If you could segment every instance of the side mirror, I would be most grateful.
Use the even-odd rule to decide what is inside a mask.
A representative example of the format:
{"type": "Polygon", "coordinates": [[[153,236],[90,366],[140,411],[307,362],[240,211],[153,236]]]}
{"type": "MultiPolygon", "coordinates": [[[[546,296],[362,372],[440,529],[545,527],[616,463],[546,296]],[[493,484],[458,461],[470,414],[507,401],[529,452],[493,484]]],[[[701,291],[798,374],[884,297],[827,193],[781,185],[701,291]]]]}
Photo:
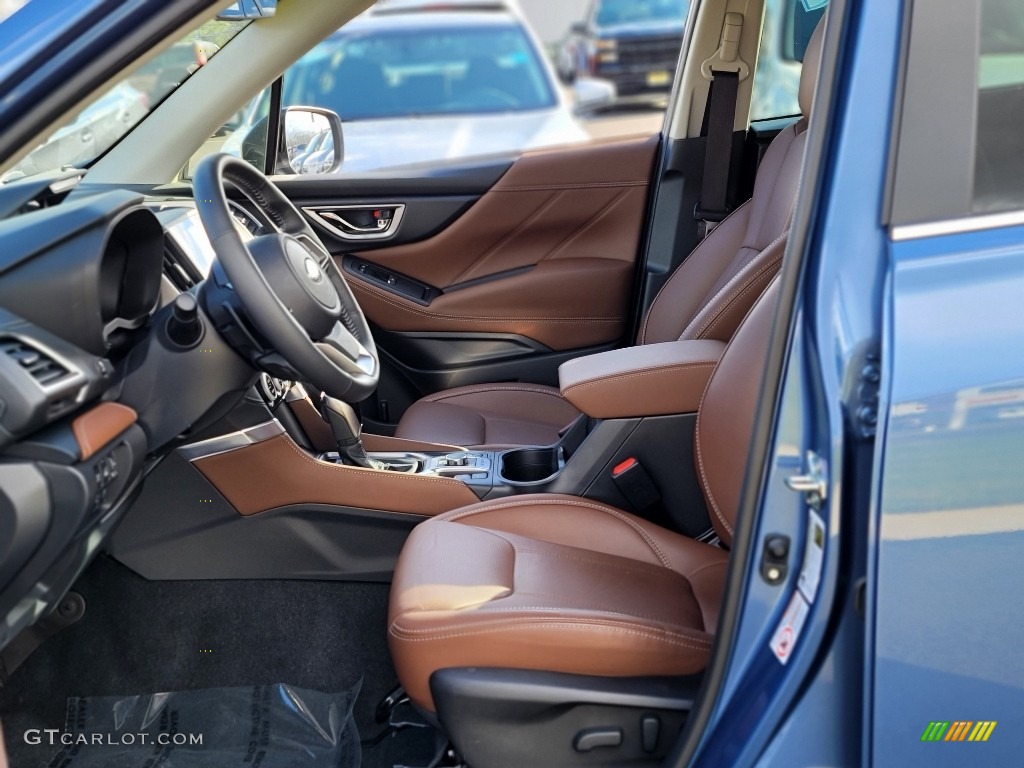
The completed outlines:
{"type": "MultiPolygon", "coordinates": [[[[322,108],[301,106],[285,108],[282,112],[278,135],[277,159],[272,174],[289,174],[329,173],[338,169],[343,162],[344,152],[341,119],[336,113],[322,108]]],[[[262,171],[267,168],[267,157],[269,120],[264,116],[250,128],[241,143],[240,154],[243,159],[262,171]]],[[[224,151],[237,154],[228,149],[226,142],[224,151]]]]}
{"type": "Polygon", "coordinates": [[[279,167],[286,163],[291,172],[297,174],[320,173],[332,173],[341,166],[344,159],[344,147],[341,118],[334,112],[320,107],[287,107],[284,111],[284,153],[279,156],[279,167]]]}
{"type": "Polygon", "coordinates": [[[587,35],[587,23],[580,21],[578,21],[573,23],[570,27],[570,32],[575,35],[587,35]]]}
{"type": "Polygon", "coordinates": [[[614,84],[606,80],[584,77],[577,77],[573,84],[574,110],[577,114],[586,114],[595,112],[614,104],[617,94],[614,84]]]}

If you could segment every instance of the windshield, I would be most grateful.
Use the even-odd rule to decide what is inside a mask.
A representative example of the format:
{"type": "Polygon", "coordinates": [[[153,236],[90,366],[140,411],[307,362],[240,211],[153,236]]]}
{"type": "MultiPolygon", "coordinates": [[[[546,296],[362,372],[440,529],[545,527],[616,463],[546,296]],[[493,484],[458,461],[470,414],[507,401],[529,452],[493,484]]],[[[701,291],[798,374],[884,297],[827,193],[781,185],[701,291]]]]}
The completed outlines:
{"type": "Polygon", "coordinates": [[[598,0],[595,22],[600,27],[638,23],[659,22],[684,22],[688,5],[687,0],[598,0]]]}
{"type": "Polygon", "coordinates": [[[526,35],[516,26],[475,26],[389,30],[385,23],[374,23],[374,27],[335,33],[292,66],[285,74],[283,100],[285,105],[315,104],[335,111],[345,120],[353,120],[530,110],[553,106],[557,102],[544,70],[526,35]]]}
{"type": "MultiPolygon", "coordinates": [[[[208,22],[136,69],[100,95],[51,133],[46,140],[0,177],[2,183],[67,167],[86,167],[106,152],[237,34],[249,22],[212,20],[208,22]]],[[[0,20],[25,3],[20,0],[0,0],[0,20]]]]}

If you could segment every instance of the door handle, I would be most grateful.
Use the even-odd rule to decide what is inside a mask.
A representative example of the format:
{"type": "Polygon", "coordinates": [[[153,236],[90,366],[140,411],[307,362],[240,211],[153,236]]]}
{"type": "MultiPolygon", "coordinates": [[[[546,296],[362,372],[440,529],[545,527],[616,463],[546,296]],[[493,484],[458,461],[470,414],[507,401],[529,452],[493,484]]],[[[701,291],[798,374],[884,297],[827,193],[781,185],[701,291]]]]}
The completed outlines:
{"type": "Polygon", "coordinates": [[[405,204],[395,203],[382,203],[384,204],[306,206],[302,208],[303,212],[323,228],[343,240],[363,240],[388,239],[396,234],[405,211],[405,204]]]}
{"type": "Polygon", "coordinates": [[[393,225],[393,220],[391,217],[391,211],[388,211],[389,216],[375,219],[376,224],[372,226],[360,226],[353,223],[346,219],[337,212],[327,211],[322,214],[325,218],[329,218],[340,222],[345,228],[353,233],[368,233],[387,232],[393,225]]]}

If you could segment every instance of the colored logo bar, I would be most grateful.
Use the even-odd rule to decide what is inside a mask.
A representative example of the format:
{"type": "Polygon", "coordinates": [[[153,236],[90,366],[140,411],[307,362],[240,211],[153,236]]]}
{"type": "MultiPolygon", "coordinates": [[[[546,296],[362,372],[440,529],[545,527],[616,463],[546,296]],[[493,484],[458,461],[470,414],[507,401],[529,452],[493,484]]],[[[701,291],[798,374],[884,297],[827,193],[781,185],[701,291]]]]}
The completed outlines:
{"type": "Polygon", "coordinates": [[[965,741],[978,742],[988,741],[998,721],[931,721],[920,738],[922,742],[931,742],[946,741],[961,742],[965,741]]]}

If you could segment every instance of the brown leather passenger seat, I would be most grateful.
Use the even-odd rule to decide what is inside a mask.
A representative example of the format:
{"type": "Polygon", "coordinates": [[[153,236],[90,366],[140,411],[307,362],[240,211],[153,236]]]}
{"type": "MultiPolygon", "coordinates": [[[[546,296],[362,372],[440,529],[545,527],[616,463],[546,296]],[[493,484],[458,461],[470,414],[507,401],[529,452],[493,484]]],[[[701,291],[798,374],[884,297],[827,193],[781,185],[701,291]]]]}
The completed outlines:
{"type": "MultiPolygon", "coordinates": [[[[778,271],[788,235],[802,163],[807,128],[819,66],[822,24],[807,46],[799,89],[799,104],[804,117],[781,132],[771,143],[760,165],[752,198],[738,208],[708,235],[671,276],[650,307],[636,340],[637,345],[689,339],[729,340],[746,313],[778,271]]],[[[462,387],[431,394],[414,403],[401,417],[395,436],[411,440],[446,443],[469,447],[499,447],[552,444],[580,412],[563,398],[558,388],[535,384],[506,382],[462,387]]]]}
{"type": "MultiPolygon", "coordinates": [[[[438,669],[475,667],[517,669],[596,676],[629,677],[687,675],[703,671],[710,655],[726,574],[728,551],[689,538],[605,504],[574,496],[537,494],[483,502],[430,519],[414,528],[398,561],[390,599],[389,644],[399,678],[413,702],[428,710],[435,709],[429,678],[438,669]]],[[[710,380],[698,414],[695,448],[697,470],[715,529],[725,546],[731,544],[761,381],[749,373],[763,366],[778,295],[777,282],[767,289],[740,326],[710,380]]]]}

